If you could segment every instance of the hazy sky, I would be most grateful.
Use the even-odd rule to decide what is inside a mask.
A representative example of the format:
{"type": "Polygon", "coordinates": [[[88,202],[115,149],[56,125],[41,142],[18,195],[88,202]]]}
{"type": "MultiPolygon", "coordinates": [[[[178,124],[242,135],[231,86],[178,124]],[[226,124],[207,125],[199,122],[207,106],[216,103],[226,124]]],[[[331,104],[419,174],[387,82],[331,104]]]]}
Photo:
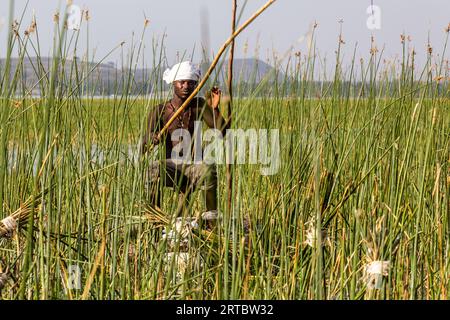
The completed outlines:
{"type": "MultiPolygon", "coordinates": [[[[380,29],[370,30],[367,25],[369,15],[366,11],[371,0],[303,0],[278,0],[249,27],[239,38],[236,49],[236,57],[245,57],[244,42],[249,41],[247,56],[255,56],[256,44],[259,44],[259,57],[264,60],[275,51],[280,57],[293,46],[293,51],[306,51],[308,40],[299,41],[308,30],[311,23],[317,20],[318,26],[316,32],[317,46],[321,55],[332,61],[337,44],[340,25],[338,21],[343,18],[344,53],[347,57],[351,56],[356,43],[358,43],[358,56],[369,56],[370,38],[373,33],[378,48],[386,47],[386,57],[391,58],[401,53],[400,34],[404,32],[411,37],[418,59],[424,61],[428,35],[435,52],[441,52],[446,36],[444,29],[450,22],[450,0],[374,0],[374,4],[380,8],[380,29]]],[[[201,31],[202,12],[208,23],[211,50],[216,52],[230,33],[231,0],[192,0],[188,1],[172,0],[73,0],[73,4],[78,5],[81,9],[88,8],[91,17],[89,28],[89,39],[91,54],[95,51],[96,60],[103,57],[114,47],[122,41],[126,41],[125,51],[129,50],[133,31],[137,42],[143,30],[144,13],[150,21],[144,40],[146,60],[150,62],[152,39],[161,40],[163,33],[167,35],[165,39],[166,52],[169,63],[175,62],[177,52],[190,54],[196,48],[194,60],[198,61],[202,55],[200,49],[202,40],[201,31]]],[[[56,10],[65,6],[67,1],[41,0],[30,0],[24,19],[24,26],[28,25],[34,10],[37,19],[42,55],[49,55],[53,34],[53,15],[56,10]]],[[[9,0],[0,0],[0,23],[3,22],[0,32],[0,56],[5,56],[6,36],[9,0]]],[[[241,22],[263,4],[266,0],[248,0],[241,22]]],[[[25,5],[26,0],[15,0],[15,17],[19,17],[25,5]]],[[[86,26],[82,24],[79,52],[85,49],[86,35],[86,26]]],[[[120,50],[106,60],[117,61],[120,57],[120,50]]],[[[238,0],[238,5],[242,5],[244,1],[238,0]]]]}

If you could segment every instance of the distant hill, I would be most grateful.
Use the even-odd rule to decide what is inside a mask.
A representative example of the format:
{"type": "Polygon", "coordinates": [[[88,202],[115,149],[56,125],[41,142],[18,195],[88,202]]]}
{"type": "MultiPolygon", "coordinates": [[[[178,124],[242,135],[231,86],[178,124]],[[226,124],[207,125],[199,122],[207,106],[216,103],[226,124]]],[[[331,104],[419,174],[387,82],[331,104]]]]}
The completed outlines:
{"type": "MultiPolygon", "coordinates": [[[[161,86],[161,89],[166,89],[165,83],[161,85],[161,77],[163,72],[167,66],[150,68],[130,68],[118,66],[111,62],[99,63],[95,62],[86,64],[78,58],[74,60],[67,59],[62,60],[59,67],[64,71],[64,82],[69,86],[73,86],[75,82],[89,85],[90,90],[94,90],[96,94],[111,94],[115,92],[119,92],[123,89],[125,84],[130,83],[127,79],[132,79],[128,92],[135,94],[146,92],[154,86],[161,86]],[[89,72],[89,76],[85,75],[89,72]]],[[[49,72],[53,62],[51,58],[43,57],[39,61],[36,57],[24,58],[23,65],[19,65],[20,61],[16,58],[11,59],[11,64],[10,75],[12,78],[18,67],[22,72],[20,73],[21,81],[28,90],[33,87],[33,94],[40,95],[40,84],[49,80],[49,72]]],[[[271,80],[275,79],[276,73],[274,67],[258,59],[251,58],[247,59],[235,59],[234,63],[233,76],[234,84],[238,83],[253,84],[258,83],[265,78],[271,80]]],[[[228,65],[228,61],[224,60],[222,63],[217,65],[212,78],[222,85],[226,84],[228,65]]],[[[5,59],[0,59],[0,74],[4,75],[5,59]]],[[[201,68],[204,74],[210,64],[202,64],[201,68]]]]}
{"type": "MultiPolygon", "coordinates": [[[[233,77],[234,83],[244,82],[247,83],[258,83],[267,77],[269,80],[274,79],[276,75],[274,67],[263,61],[258,59],[252,58],[245,59],[234,59],[233,68],[233,77]]],[[[224,60],[222,64],[218,64],[214,73],[221,82],[226,82],[227,77],[228,73],[228,60],[224,60]]],[[[209,64],[203,64],[202,69],[203,73],[205,73],[209,66],[209,64]]]]}

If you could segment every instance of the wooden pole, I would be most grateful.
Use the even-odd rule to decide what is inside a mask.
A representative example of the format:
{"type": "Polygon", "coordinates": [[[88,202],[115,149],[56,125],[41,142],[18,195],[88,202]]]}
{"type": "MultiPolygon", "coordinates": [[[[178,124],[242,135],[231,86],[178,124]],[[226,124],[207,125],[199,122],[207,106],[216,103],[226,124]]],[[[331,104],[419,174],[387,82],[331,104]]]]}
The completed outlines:
{"type": "MultiPolygon", "coordinates": [[[[233,39],[231,43],[229,58],[228,75],[228,91],[229,95],[228,112],[228,126],[231,127],[232,117],[233,90],[232,86],[233,76],[233,68],[234,54],[235,40],[233,39]]],[[[232,196],[232,167],[231,163],[226,163],[226,176],[228,193],[227,200],[227,211],[230,217],[231,216],[232,196]]],[[[237,0],[233,0],[232,15],[231,30],[231,34],[235,34],[236,22],[236,18],[237,0]]]]}

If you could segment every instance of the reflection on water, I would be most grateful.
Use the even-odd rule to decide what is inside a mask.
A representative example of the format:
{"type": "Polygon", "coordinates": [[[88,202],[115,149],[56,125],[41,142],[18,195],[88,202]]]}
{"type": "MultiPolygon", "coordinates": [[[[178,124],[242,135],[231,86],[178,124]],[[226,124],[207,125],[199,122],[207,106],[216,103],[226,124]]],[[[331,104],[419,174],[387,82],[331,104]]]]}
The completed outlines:
{"type": "MultiPolygon", "coordinates": [[[[76,161],[76,165],[80,169],[89,161],[92,165],[103,166],[106,164],[118,161],[125,163],[137,163],[139,155],[139,150],[137,145],[123,145],[118,148],[106,149],[101,147],[97,144],[92,144],[90,148],[90,152],[87,152],[87,146],[73,146],[69,149],[53,148],[53,159],[61,159],[68,158],[76,161]],[[89,158],[85,155],[89,154],[89,158]]],[[[38,163],[37,150],[25,150],[17,144],[13,144],[8,147],[7,154],[7,168],[9,173],[18,170],[22,165],[27,167],[24,169],[29,169],[30,164],[33,163],[33,174],[36,174],[38,170],[38,163]]]]}

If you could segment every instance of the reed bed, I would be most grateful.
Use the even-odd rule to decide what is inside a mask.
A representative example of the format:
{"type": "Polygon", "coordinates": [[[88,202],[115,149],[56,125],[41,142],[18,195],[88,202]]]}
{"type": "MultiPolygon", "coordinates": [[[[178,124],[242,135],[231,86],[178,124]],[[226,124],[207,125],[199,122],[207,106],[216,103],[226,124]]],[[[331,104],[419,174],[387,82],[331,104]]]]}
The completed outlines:
{"type": "MultiPolygon", "coordinates": [[[[235,83],[233,105],[233,128],[280,129],[280,169],[274,176],[261,176],[258,165],[233,165],[232,210],[227,210],[228,190],[225,177],[225,165],[219,166],[219,205],[224,217],[212,231],[203,227],[190,231],[189,260],[168,259],[169,244],[161,238],[163,229],[169,226],[177,205],[177,194],[164,187],[161,209],[149,204],[149,187],[143,178],[150,156],[138,157],[137,152],[148,111],[165,98],[160,74],[165,61],[163,41],[153,43],[152,71],[146,79],[150,91],[134,97],[134,72],[145,54],[139,41],[130,44],[114,94],[98,96],[95,78],[95,63],[85,56],[79,60],[69,59],[76,47],[79,33],[65,30],[62,15],[55,19],[55,45],[50,65],[43,64],[38,43],[39,20],[31,30],[19,22],[11,28],[6,63],[0,70],[1,115],[0,198],[3,208],[1,218],[12,217],[18,222],[13,231],[0,222],[1,299],[449,299],[450,136],[449,72],[446,49],[428,48],[425,68],[418,70],[406,39],[402,39],[403,53],[401,61],[386,62],[375,46],[360,62],[355,56],[350,65],[343,65],[341,56],[344,44],[338,40],[335,68],[332,79],[327,82],[313,45],[310,53],[289,53],[283,64],[273,60],[277,70],[252,87],[242,81],[235,83]],[[13,50],[24,61],[35,55],[33,67],[39,81],[31,85],[24,80],[22,63],[14,71],[8,67],[13,50]],[[73,265],[79,268],[79,287],[67,285],[73,265]],[[43,95],[37,99],[29,94],[37,86],[43,95]]],[[[200,193],[196,192],[183,217],[199,216],[204,209],[200,193]]],[[[183,252],[179,243],[170,252],[183,252]]]]}

